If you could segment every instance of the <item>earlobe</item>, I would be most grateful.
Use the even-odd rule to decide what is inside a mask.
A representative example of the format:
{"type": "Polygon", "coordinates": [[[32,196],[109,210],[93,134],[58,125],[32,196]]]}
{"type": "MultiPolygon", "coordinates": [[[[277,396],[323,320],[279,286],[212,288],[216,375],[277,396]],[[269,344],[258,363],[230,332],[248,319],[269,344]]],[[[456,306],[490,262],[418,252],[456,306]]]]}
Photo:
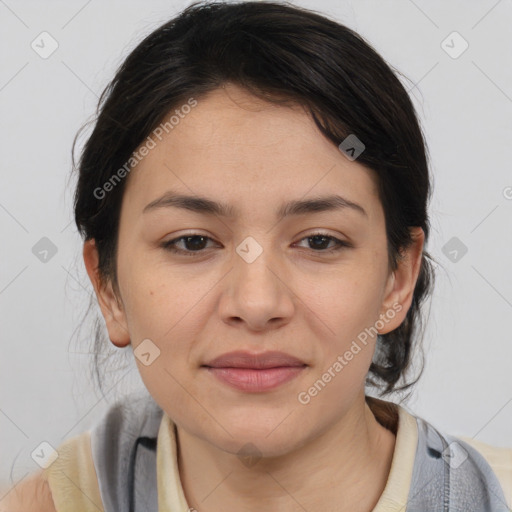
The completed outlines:
{"type": "Polygon", "coordinates": [[[105,283],[101,278],[98,268],[99,257],[94,238],[84,242],[83,253],[84,263],[90,280],[94,288],[97,299],[105,321],[111,342],[116,346],[121,347],[127,346],[130,342],[125,313],[123,307],[113,289],[111,280],[105,283]]]}
{"type": "Polygon", "coordinates": [[[386,325],[384,329],[379,330],[379,334],[385,334],[395,329],[402,323],[406,316],[412,302],[415,288],[422,262],[424,239],[424,233],[421,227],[414,227],[410,229],[413,241],[409,247],[402,252],[403,256],[398,262],[398,267],[390,276],[387,284],[386,293],[383,302],[383,309],[380,316],[386,316],[389,311],[393,310],[393,318],[386,325]]]}

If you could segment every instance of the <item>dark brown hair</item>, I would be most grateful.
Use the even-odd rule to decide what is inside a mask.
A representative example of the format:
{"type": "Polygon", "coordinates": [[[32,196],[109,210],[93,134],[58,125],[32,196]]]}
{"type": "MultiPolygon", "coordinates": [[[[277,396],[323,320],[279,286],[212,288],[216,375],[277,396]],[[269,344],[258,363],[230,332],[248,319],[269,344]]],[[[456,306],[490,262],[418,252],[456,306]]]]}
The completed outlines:
{"type": "MultiPolygon", "coordinates": [[[[127,57],[103,92],[99,101],[93,130],[83,148],[77,169],[78,177],[74,198],[75,221],[83,240],[95,239],[99,253],[99,271],[102,279],[111,281],[117,293],[116,256],[120,207],[126,180],[122,180],[99,200],[96,193],[130,158],[133,153],[169,112],[192,97],[196,99],[228,82],[241,86],[260,98],[279,103],[300,104],[311,114],[319,130],[337,147],[349,134],[354,134],[367,146],[357,161],[375,172],[385,216],[390,271],[396,269],[402,251],[412,243],[409,227],[420,226],[427,242],[430,229],[427,210],[431,189],[426,145],[411,99],[393,70],[367,41],[349,28],[312,11],[282,3],[250,1],[241,3],[196,2],[148,35],[127,57]]],[[[430,255],[424,250],[412,304],[403,323],[392,332],[379,336],[376,351],[367,376],[367,385],[376,387],[382,395],[408,388],[420,378],[423,369],[414,381],[406,383],[404,376],[411,363],[414,346],[422,347],[418,328],[421,323],[420,306],[432,291],[434,271],[430,255]],[[405,382],[398,386],[401,376],[405,382]]],[[[100,388],[103,374],[100,368],[99,354],[106,343],[105,328],[97,317],[94,338],[95,369],[100,388]]]]}

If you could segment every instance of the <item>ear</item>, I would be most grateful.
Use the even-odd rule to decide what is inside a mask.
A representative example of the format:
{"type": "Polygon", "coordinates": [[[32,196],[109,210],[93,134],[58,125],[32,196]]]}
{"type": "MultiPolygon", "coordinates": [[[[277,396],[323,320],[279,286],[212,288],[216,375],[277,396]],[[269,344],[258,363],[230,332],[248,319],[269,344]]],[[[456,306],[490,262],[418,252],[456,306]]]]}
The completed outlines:
{"type": "Polygon", "coordinates": [[[384,328],[378,330],[379,334],[385,334],[399,327],[405,318],[412,302],[414,294],[414,290],[421,267],[423,253],[424,237],[424,233],[421,227],[414,227],[410,230],[413,241],[411,245],[401,253],[404,256],[398,260],[398,266],[396,270],[391,273],[387,281],[383,299],[380,318],[385,319],[385,324],[384,328]],[[392,310],[396,312],[393,318],[385,313],[392,310]]]}
{"type": "Polygon", "coordinates": [[[93,285],[100,308],[104,317],[111,342],[118,347],[122,347],[127,346],[130,342],[125,313],[122,305],[114,292],[111,281],[105,283],[101,280],[98,269],[99,258],[97,249],[94,238],[84,242],[83,253],[84,262],[89,277],[93,285]]]}

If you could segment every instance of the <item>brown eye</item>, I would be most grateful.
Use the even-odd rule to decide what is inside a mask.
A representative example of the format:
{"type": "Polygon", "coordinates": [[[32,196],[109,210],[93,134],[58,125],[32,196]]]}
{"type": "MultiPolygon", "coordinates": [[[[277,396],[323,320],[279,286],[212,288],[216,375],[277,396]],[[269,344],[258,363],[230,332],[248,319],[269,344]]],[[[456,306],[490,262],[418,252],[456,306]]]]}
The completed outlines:
{"type": "Polygon", "coordinates": [[[316,252],[327,252],[327,253],[339,250],[346,248],[353,247],[350,243],[340,240],[332,236],[325,233],[315,233],[303,239],[300,241],[307,240],[310,249],[316,252]],[[329,244],[333,243],[334,245],[329,248],[329,244]]]}
{"type": "Polygon", "coordinates": [[[194,256],[194,253],[203,253],[208,240],[212,240],[212,239],[203,235],[197,234],[190,234],[192,235],[187,235],[168,241],[162,243],[161,246],[165,249],[175,253],[187,255],[194,256]],[[183,240],[184,249],[177,247],[177,243],[183,240]]]}

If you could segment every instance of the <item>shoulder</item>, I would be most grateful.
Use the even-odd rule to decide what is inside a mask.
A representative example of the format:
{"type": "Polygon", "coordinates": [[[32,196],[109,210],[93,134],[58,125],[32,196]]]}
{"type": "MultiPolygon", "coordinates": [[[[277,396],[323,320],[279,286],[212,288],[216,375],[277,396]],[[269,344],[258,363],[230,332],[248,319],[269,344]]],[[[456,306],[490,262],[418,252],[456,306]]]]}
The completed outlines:
{"type": "Polygon", "coordinates": [[[103,509],[98,483],[91,452],[90,432],[86,431],[80,434],[65,440],[57,447],[55,460],[47,467],[43,471],[51,491],[56,508],[61,512],[67,512],[77,510],[88,512],[92,510],[99,511],[103,509]]]}
{"type": "Polygon", "coordinates": [[[459,436],[458,439],[462,440],[480,452],[492,467],[512,471],[512,447],[499,447],[482,442],[475,439],[464,436],[459,436]]]}
{"type": "Polygon", "coordinates": [[[4,497],[0,502],[0,512],[57,512],[49,485],[45,474],[42,470],[26,477],[20,482],[9,490],[5,490],[2,494],[4,497]]]}
{"type": "Polygon", "coordinates": [[[498,479],[505,495],[508,507],[512,507],[512,447],[506,447],[508,448],[494,446],[465,436],[460,436],[459,439],[472,447],[482,455],[493,471],[498,479]]]}
{"type": "MultiPolygon", "coordinates": [[[[4,488],[0,500],[0,512],[63,512],[79,510],[83,512],[95,512],[107,509],[123,509],[126,499],[123,493],[130,488],[130,475],[128,470],[136,441],[156,437],[163,412],[150,396],[134,396],[111,405],[95,424],[88,430],[65,440],[56,448],[57,457],[47,468],[25,478],[10,489],[4,488]],[[113,506],[120,502],[120,507],[113,506]]],[[[135,493],[143,494],[139,488],[144,488],[146,482],[137,475],[135,493]]],[[[137,456],[142,457],[153,451],[143,450],[137,456]]]]}
{"type": "Polygon", "coordinates": [[[486,510],[492,512],[506,510],[502,508],[507,504],[507,511],[512,505],[510,492],[512,480],[510,450],[506,448],[498,448],[482,443],[448,434],[439,430],[432,424],[416,415],[419,435],[411,486],[411,498],[420,509],[433,510],[447,500],[466,511],[486,510]]]}

